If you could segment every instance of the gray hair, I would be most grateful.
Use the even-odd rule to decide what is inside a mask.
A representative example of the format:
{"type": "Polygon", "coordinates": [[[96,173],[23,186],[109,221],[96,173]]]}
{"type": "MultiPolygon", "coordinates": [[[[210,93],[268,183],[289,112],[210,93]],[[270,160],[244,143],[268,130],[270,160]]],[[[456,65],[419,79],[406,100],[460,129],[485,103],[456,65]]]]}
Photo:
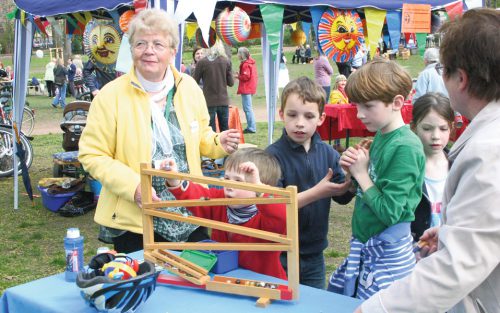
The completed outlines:
{"type": "Polygon", "coordinates": [[[176,50],[179,44],[179,34],[177,25],[173,18],[164,10],[156,9],[144,9],[134,16],[129,25],[128,32],[127,31],[130,43],[134,43],[134,38],[137,33],[152,32],[161,34],[165,36],[170,47],[176,50]]]}
{"type": "Polygon", "coordinates": [[[248,49],[249,48],[244,47],[240,47],[239,49],[238,47],[238,55],[240,55],[241,56],[243,60],[245,60],[249,59],[250,55],[250,53],[248,49]]]}
{"type": "Polygon", "coordinates": [[[439,50],[436,48],[429,48],[425,51],[424,56],[424,60],[430,63],[437,62],[439,62],[439,50]]]}

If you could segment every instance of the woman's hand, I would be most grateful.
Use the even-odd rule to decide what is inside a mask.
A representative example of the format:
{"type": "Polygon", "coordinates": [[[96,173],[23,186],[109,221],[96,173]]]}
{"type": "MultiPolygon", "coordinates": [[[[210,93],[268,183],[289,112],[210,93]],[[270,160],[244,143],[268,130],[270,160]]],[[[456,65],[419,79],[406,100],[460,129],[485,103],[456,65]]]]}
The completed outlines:
{"type": "Polygon", "coordinates": [[[433,227],[428,229],[427,229],[419,239],[419,243],[421,243],[422,247],[420,250],[420,256],[423,258],[428,256],[436,251],[437,251],[438,246],[439,232],[439,227],[433,227]]]}
{"type": "MultiPolygon", "coordinates": [[[[139,184],[136,188],[134,196],[134,200],[136,204],[137,204],[139,208],[142,208],[142,199],[141,184],[139,184]]],[[[152,188],[152,201],[155,202],[161,201],[162,200],[158,197],[154,188],[152,188]]]]}
{"type": "Polygon", "coordinates": [[[238,130],[236,129],[230,129],[220,133],[220,142],[224,150],[229,154],[230,154],[234,152],[238,149],[238,145],[240,141],[240,134],[238,130]]]}

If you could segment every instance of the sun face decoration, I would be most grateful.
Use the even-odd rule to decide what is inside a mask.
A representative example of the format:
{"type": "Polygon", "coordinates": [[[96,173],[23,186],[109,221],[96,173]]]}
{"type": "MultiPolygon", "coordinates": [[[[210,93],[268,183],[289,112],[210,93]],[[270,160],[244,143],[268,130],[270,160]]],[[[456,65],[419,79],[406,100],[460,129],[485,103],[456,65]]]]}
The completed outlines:
{"type": "Polygon", "coordinates": [[[358,14],[353,10],[342,10],[329,8],[322,15],[318,28],[318,37],[321,48],[329,58],[336,62],[347,62],[352,59],[357,52],[363,39],[363,29],[361,20],[358,14]]]}
{"type": "Polygon", "coordinates": [[[114,24],[112,20],[91,20],[86,26],[84,34],[84,40],[85,52],[89,58],[96,66],[105,71],[114,71],[115,66],[121,41],[121,32],[118,26],[114,24]]]}

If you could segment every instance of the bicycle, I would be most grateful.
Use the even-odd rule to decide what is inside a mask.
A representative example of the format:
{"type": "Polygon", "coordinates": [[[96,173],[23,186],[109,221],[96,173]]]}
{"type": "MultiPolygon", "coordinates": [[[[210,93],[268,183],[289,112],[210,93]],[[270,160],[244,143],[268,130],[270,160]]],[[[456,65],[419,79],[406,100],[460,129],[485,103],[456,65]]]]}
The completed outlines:
{"type": "MultiPolygon", "coordinates": [[[[12,176],[14,172],[14,147],[16,143],[15,137],[12,132],[12,125],[0,124],[0,177],[5,177],[12,176]]],[[[25,162],[28,169],[31,165],[33,160],[33,148],[31,144],[30,139],[20,132],[20,139],[21,145],[25,153],[25,162]]],[[[18,174],[21,174],[22,172],[20,164],[20,160],[18,160],[18,174]]]]}
{"type": "MultiPolygon", "coordinates": [[[[5,86],[0,89],[0,123],[10,125],[12,125],[12,95],[8,88],[5,86]]],[[[27,101],[23,110],[23,118],[21,127],[21,131],[27,136],[31,135],[34,128],[35,120],[35,111],[29,107],[29,103],[27,101]]]]}

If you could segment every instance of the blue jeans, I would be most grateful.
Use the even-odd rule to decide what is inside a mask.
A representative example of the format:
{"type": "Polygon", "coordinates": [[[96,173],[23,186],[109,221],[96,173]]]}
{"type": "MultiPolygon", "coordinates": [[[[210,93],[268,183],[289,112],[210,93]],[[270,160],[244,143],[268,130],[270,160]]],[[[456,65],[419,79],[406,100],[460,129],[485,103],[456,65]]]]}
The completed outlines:
{"type": "Polygon", "coordinates": [[[210,118],[210,124],[211,128],[215,131],[217,131],[216,126],[215,118],[217,117],[220,132],[224,131],[229,129],[228,123],[229,115],[229,108],[226,104],[226,106],[214,106],[208,107],[209,114],[210,118]]]}
{"type": "Polygon", "coordinates": [[[325,103],[329,103],[329,100],[331,88],[330,86],[322,86],[322,87],[324,90],[326,94],[326,96],[325,103]]]}
{"type": "Polygon", "coordinates": [[[62,108],[64,108],[66,105],[65,100],[66,96],[66,92],[67,84],[65,83],[61,86],[59,86],[59,94],[54,97],[52,104],[55,106],[56,106],[60,103],[62,108]]]}
{"type": "Polygon", "coordinates": [[[242,94],[241,93],[243,110],[245,114],[247,123],[247,130],[254,132],[256,132],[256,125],[254,113],[252,107],[252,95],[250,94],[242,94]]]}
{"type": "MultiPolygon", "coordinates": [[[[320,252],[316,254],[299,255],[299,276],[300,284],[306,285],[314,288],[321,289],[325,289],[326,273],[325,263],[324,259],[323,252],[320,252]]],[[[287,272],[287,256],[285,252],[280,255],[280,260],[283,267],[287,272]]]]}

